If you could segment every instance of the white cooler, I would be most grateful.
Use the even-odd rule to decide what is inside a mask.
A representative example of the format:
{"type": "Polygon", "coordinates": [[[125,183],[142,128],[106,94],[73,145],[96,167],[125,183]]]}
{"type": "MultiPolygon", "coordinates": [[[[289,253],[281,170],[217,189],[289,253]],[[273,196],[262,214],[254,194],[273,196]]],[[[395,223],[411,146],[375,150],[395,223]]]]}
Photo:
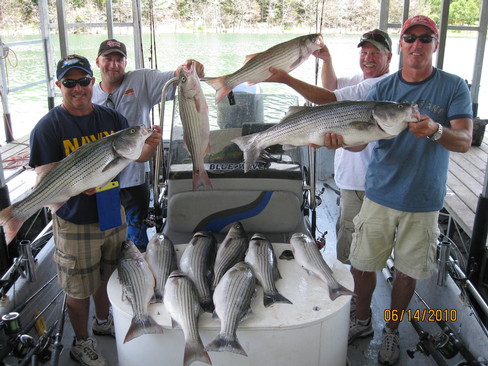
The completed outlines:
{"type": "MultiPolygon", "coordinates": [[[[324,365],[337,366],[346,365],[347,341],[349,324],[350,296],[340,296],[334,301],[330,300],[327,285],[314,276],[310,276],[293,260],[278,260],[282,278],[276,282],[277,290],[294,304],[277,303],[267,308],[263,304],[263,290],[258,284],[256,297],[252,303],[252,314],[238,325],[237,338],[249,357],[227,352],[208,352],[214,366],[304,366],[324,365]]],[[[171,328],[171,319],[163,304],[149,304],[149,313],[155,321],[164,327],[164,334],[155,334],[143,335],[124,344],[123,342],[132,318],[132,307],[126,299],[122,300],[122,290],[116,270],[111,277],[108,284],[108,293],[112,306],[115,325],[118,360],[120,366],[133,366],[137,365],[150,366],[182,366],[185,341],[181,327],[171,328]]],[[[203,313],[199,318],[199,330],[204,346],[210,343],[217,335],[220,330],[220,319],[212,319],[211,313],[203,313]]],[[[326,258],[338,282],[349,289],[353,290],[353,279],[347,267],[334,258],[326,258]]],[[[277,258],[285,250],[290,248],[290,244],[273,244],[277,258]]],[[[179,259],[187,244],[175,245],[179,259]]],[[[195,362],[191,365],[205,365],[200,362],[195,362]]]]}

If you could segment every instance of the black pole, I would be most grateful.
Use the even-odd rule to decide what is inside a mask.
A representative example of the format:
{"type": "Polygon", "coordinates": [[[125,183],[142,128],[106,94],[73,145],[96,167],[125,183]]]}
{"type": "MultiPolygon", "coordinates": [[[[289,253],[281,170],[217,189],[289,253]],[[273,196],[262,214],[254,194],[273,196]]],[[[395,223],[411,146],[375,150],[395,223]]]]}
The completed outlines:
{"type": "MultiPolygon", "coordinates": [[[[12,264],[12,260],[9,256],[3,228],[4,227],[0,227],[0,273],[3,273],[8,270],[12,264]]],[[[10,200],[8,188],[5,181],[3,173],[3,168],[1,168],[0,175],[0,210],[1,210],[11,205],[10,200]]],[[[0,161],[2,160],[0,152],[0,161]]]]}
{"type": "Polygon", "coordinates": [[[488,197],[484,197],[480,194],[478,201],[473,227],[470,250],[466,272],[470,279],[474,284],[478,284],[480,280],[481,269],[481,265],[487,240],[488,228],[487,221],[488,223],[488,197]]]}
{"type": "Polygon", "coordinates": [[[6,142],[9,143],[13,141],[14,140],[13,136],[11,132],[12,131],[12,127],[10,113],[4,113],[4,127],[6,139],[6,142]]]}

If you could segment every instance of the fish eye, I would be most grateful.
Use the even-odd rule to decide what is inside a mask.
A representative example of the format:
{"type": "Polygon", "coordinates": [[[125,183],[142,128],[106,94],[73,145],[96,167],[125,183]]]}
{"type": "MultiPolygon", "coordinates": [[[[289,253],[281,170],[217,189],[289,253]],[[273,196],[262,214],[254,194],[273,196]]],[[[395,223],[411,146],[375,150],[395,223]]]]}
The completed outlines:
{"type": "Polygon", "coordinates": [[[131,128],[130,131],[131,133],[135,133],[136,131],[136,129],[135,128],[131,128]]]}
{"type": "Polygon", "coordinates": [[[184,74],[181,78],[181,82],[185,83],[187,80],[187,78],[184,74]]]}

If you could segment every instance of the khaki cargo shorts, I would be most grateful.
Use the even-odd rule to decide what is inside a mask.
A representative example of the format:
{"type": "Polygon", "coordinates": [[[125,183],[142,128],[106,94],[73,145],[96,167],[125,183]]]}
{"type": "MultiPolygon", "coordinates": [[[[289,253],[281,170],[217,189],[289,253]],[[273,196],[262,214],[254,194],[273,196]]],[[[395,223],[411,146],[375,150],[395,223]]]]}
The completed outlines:
{"type": "Polygon", "coordinates": [[[108,281],[112,272],[116,269],[122,243],[126,238],[127,227],[125,221],[125,215],[122,208],[123,225],[104,231],[100,231],[98,223],[85,225],[77,225],[64,220],[55,215],[53,217],[55,247],[54,259],[57,264],[58,280],[64,291],[71,297],[81,299],[88,298],[98,289],[102,282],[108,281]]]}
{"type": "Polygon", "coordinates": [[[355,217],[354,222],[355,229],[351,246],[350,261],[354,268],[364,271],[375,271],[383,269],[393,249],[395,269],[415,279],[424,279],[430,277],[434,268],[437,240],[439,234],[438,221],[438,211],[424,212],[406,212],[396,210],[377,204],[365,197],[360,213],[355,217]]]}

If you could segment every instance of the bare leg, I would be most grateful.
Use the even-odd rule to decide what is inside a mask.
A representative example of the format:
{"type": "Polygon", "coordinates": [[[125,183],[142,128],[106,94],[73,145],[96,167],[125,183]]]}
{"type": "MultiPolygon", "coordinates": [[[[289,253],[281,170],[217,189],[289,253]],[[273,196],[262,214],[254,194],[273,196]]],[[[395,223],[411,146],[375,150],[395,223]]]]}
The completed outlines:
{"type": "Polygon", "coordinates": [[[67,299],[67,308],[69,316],[75,335],[77,339],[83,339],[88,337],[88,331],[87,327],[89,312],[89,304],[90,298],[82,299],[78,299],[71,297],[68,294],[67,299]]]}
{"type": "Polygon", "coordinates": [[[373,293],[376,286],[376,272],[371,272],[361,271],[356,269],[352,267],[351,271],[353,275],[355,284],[354,291],[357,295],[356,302],[356,318],[359,320],[365,320],[369,318],[370,314],[370,309],[372,298],[373,293]]]}
{"type": "Polygon", "coordinates": [[[108,318],[109,312],[110,302],[108,297],[107,288],[107,282],[102,282],[100,286],[97,290],[93,295],[93,301],[94,299],[96,317],[100,320],[104,320],[108,318]]]}
{"type": "MultiPolygon", "coordinates": [[[[395,277],[393,284],[391,296],[391,310],[398,315],[407,308],[414,293],[416,286],[416,281],[415,279],[397,271],[395,277]]],[[[386,326],[392,329],[397,329],[399,325],[399,321],[391,321],[386,324],[386,326]]]]}

